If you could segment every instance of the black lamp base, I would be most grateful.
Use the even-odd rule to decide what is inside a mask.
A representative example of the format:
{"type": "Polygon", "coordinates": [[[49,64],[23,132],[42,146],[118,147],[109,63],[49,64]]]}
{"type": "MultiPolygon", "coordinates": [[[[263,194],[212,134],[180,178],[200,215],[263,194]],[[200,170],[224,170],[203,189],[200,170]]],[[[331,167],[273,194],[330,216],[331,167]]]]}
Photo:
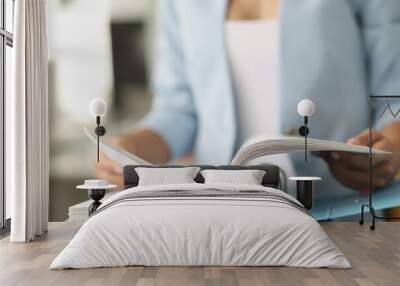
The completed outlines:
{"type": "Polygon", "coordinates": [[[296,182],[297,189],[296,194],[296,198],[306,209],[311,210],[313,207],[314,202],[315,184],[316,181],[320,181],[322,179],[319,177],[290,177],[289,179],[296,182]]]}
{"type": "Polygon", "coordinates": [[[107,189],[89,189],[88,191],[88,195],[90,199],[94,200],[94,202],[89,206],[88,210],[89,216],[97,210],[97,209],[101,204],[100,200],[105,196],[106,190],[107,189]]]}
{"type": "Polygon", "coordinates": [[[297,200],[301,202],[304,206],[306,209],[311,210],[313,206],[314,200],[315,181],[307,180],[302,181],[300,180],[296,182],[297,186],[297,192],[296,197],[297,195],[297,200]]]}

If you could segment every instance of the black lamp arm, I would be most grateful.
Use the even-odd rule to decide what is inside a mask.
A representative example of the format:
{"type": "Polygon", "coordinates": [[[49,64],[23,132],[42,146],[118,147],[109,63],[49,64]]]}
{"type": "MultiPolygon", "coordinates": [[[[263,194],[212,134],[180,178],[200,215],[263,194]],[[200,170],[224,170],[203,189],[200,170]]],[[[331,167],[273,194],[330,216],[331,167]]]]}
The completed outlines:
{"type": "Polygon", "coordinates": [[[96,116],[96,122],[97,126],[96,130],[97,140],[97,162],[99,162],[99,148],[100,150],[99,141],[99,136],[100,138],[98,130],[100,126],[100,116],[96,116]]]}
{"type": "Polygon", "coordinates": [[[308,154],[307,138],[309,132],[308,125],[308,116],[305,116],[304,119],[305,128],[306,130],[304,138],[305,136],[305,162],[307,162],[308,158],[307,152],[308,154]]]}

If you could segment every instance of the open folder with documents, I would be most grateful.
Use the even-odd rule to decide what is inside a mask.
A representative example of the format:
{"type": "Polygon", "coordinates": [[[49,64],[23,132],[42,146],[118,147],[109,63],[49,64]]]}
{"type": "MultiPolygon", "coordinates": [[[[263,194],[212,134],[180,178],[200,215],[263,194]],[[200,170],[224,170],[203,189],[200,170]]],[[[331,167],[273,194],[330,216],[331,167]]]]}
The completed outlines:
{"type": "MultiPolygon", "coordinates": [[[[285,137],[275,138],[261,137],[253,138],[244,143],[231,162],[232,165],[245,165],[250,161],[257,158],[269,155],[296,152],[304,152],[304,137],[285,137]]],[[[317,139],[308,138],[308,151],[326,151],[349,152],[367,154],[369,153],[369,147],[348,144],[340,142],[317,139]]],[[[110,159],[116,161],[120,166],[131,165],[152,165],[152,164],[139,157],[132,154],[122,149],[100,140],[100,148],[110,159]]],[[[85,134],[90,138],[93,143],[97,142],[95,135],[90,132],[86,127],[84,129],[85,134]]],[[[384,151],[373,149],[373,154],[390,154],[384,151]]]]}
{"type": "MultiPolygon", "coordinates": [[[[100,139],[100,150],[107,155],[108,158],[118,163],[122,167],[128,165],[152,165],[152,164],[137,156],[127,151],[107,143],[100,139]]],[[[97,138],[95,134],[90,132],[88,128],[84,127],[84,132],[94,144],[97,144],[97,138]]]]}
{"type": "MultiPolygon", "coordinates": [[[[258,137],[252,138],[246,141],[234,157],[231,163],[233,165],[245,165],[250,161],[257,158],[269,155],[296,152],[304,152],[305,148],[304,137],[296,136],[288,136],[284,137],[275,138],[265,137],[258,137]]],[[[307,150],[312,152],[325,151],[348,152],[354,153],[369,154],[369,147],[349,144],[341,142],[318,139],[308,138],[307,141],[307,150]]],[[[388,152],[376,149],[372,149],[372,154],[389,154],[388,152]]]]}

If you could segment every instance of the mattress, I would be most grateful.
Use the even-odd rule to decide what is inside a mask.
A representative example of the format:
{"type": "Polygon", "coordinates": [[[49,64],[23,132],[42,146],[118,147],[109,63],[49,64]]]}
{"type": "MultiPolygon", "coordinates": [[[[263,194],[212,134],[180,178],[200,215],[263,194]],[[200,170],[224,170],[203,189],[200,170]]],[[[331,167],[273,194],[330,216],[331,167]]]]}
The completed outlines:
{"type": "Polygon", "coordinates": [[[50,265],[50,269],[114,267],[139,265],[150,266],[273,266],[351,268],[350,264],[343,254],[330,239],[318,223],[299,202],[282,191],[264,186],[224,184],[194,184],[185,184],[135,187],[121,192],[107,199],[82,227],[71,241],[50,265]]]}

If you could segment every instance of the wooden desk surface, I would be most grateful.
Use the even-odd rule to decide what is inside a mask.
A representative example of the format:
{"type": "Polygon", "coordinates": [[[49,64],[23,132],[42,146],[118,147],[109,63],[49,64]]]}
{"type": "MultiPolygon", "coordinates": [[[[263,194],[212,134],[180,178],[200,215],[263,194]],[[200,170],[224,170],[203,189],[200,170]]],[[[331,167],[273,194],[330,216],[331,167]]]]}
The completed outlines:
{"type": "Polygon", "coordinates": [[[394,222],[379,222],[375,233],[369,230],[368,225],[360,226],[356,223],[342,222],[321,223],[329,235],[352,263],[353,268],[348,270],[332,269],[312,269],[277,267],[132,267],[77,270],[48,270],[49,264],[68,242],[80,227],[80,223],[51,223],[49,233],[35,242],[28,244],[9,244],[7,238],[0,241],[0,285],[4,286],[13,285],[66,285],[70,286],[79,285],[165,285],[169,286],[190,285],[234,285],[245,286],[250,285],[343,285],[400,285],[400,223],[394,222]]]}

